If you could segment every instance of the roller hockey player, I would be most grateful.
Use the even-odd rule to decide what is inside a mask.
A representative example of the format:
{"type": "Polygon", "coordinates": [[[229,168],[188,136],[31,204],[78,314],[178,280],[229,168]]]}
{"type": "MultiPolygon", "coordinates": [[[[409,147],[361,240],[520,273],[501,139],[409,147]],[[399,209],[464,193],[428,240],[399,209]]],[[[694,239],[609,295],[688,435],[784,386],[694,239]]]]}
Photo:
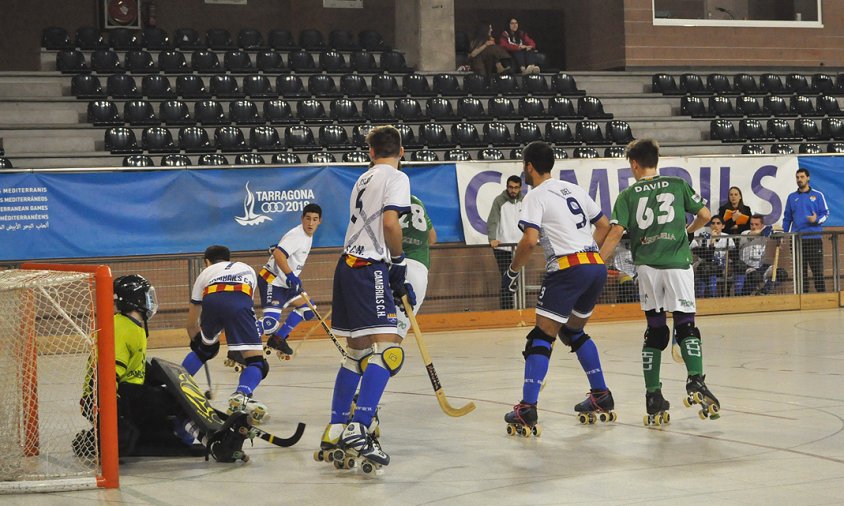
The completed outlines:
{"type": "Polygon", "coordinates": [[[321,222],[322,210],[317,204],[310,203],[305,206],[301,218],[301,224],[288,231],[270,251],[270,257],[259,272],[258,284],[263,312],[261,321],[263,334],[267,336],[267,355],[276,350],[282,360],[292,358],[293,351],[287,342],[287,338],[295,327],[304,320],[311,320],[315,316],[300,295],[302,283],[299,277],[304,266],[311,248],[314,234],[321,222]],[[281,315],[284,308],[292,305],[293,309],[288,315],[285,321],[281,324],[281,315]]]}
{"type": "Polygon", "coordinates": [[[352,467],[356,462],[367,473],[390,463],[390,458],[373,438],[375,412],[389,379],[400,371],[405,358],[397,328],[395,301],[407,293],[411,304],[415,303],[412,287],[406,283],[406,263],[402,248],[401,215],[410,211],[410,191],[408,177],[397,169],[404,152],[399,132],[392,126],[375,127],[367,137],[373,166],[357,179],[350,200],[350,220],[344,242],[344,252],[339,260],[334,274],[332,331],[339,336],[347,338],[347,355],[336,376],[330,421],[324,433],[317,457],[331,451],[337,467],[352,467]],[[350,423],[344,427],[350,414],[352,401],[360,382],[359,399],[350,423]]]}
{"type": "Polygon", "coordinates": [[[691,265],[691,253],[687,237],[710,221],[711,214],[704,200],[681,178],[657,175],[659,147],[655,140],[635,140],[627,146],[626,155],[636,182],[620,193],[614,205],[611,230],[601,249],[601,254],[611,256],[625,229],[630,235],[633,260],[637,268],[641,305],[647,320],[642,353],[643,368],[646,390],[646,425],[659,425],[669,421],[669,403],[662,395],[660,377],[661,354],[671,341],[672,335],[666,323],[666,310],[673,313],[673,334],[679,346],[688,374],[684,405],[700,404],[700,417],[718,418],[719,402],[704,384],[701,335],[695,324],[696,311],[694,277],[691,265]],[[694,221],[686,226],[686,212],[696,216],[694,221]]]}
{"type": "Polygon", "coordinates": [[[553,343],[557,337],[575,353],[590,384],[590,391],[586,399],[574,407],[582,424],[598,421],[610,421],[615,419],[613,398],[605,383],[596,344],[583,330],[607,280],[607,269],[598,251],[610,227],[609,222],[593,199],[579,186],[552,178],[551,173],[554,163],[554,153],[547,143],[536,141],[528,145],[523,151],[523,163],[527,181],[534,188],[525,196],[519,223],[523,233],[512,262],[502,280],[504,288],[515,292],[520,268],[526,263],[537,243],[541,244],[545,254],[547,271],[536,305],[536,325],[528,334],[524,352],[525,370],[522,399],[505,418],[508,434],[539,435],[537,400],[548,369],[553,343]]]}
{"type": "Polygon", "coordinates": [[[215,245],[207,248],[204,257],[206,267],[198,276],[193,286],[187,320],[187,331],[191,338],[191,350],[181,364],[191,375],[195,375],[205,362],[216,356],[220,349],[219,334],[225,329],[228,350],[240,353],[245,366],[241,372],[238,386],[230,397],[227,411],[229,414],[244,411],[249,414],[252,423],[259,424],[266,414],[266,406],[252,398],[255,388],[267,375],[270,367],[263,355],[261,340],[261,325],[256,319],[253,307],[252,294],[257,282],[254,270],[242,262],[231,261],[228,247],[215,245]]]}

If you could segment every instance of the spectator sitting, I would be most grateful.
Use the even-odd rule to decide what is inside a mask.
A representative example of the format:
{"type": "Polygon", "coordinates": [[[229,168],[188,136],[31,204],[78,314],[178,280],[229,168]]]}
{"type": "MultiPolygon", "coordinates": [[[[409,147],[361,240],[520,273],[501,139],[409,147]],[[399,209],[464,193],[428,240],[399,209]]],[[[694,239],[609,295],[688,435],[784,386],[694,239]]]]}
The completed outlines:
{"type": "Polygon", "coordinates": [[[763,215],[755,214],[750,217],[750,229],[742,234],[739,250],[740,259],[737,266],[736,275],[735,291],[736,295],[750,295],[758,293],[770,293],[773,287],[771,281],[770,262],[766,257],[766,248],[768,240],[772,232],[772,227],[763,225],[763,215]]]}
{"type": "Polygon", "coordinates": [[[739,235],[750,230],[750,218],[752,215],[751,209],[743,203],[743,196],[741,190],[735,186],[729,188],[728,201],[721,206],[718,213],[724,224],[724,233],[731,235],[739,235]]]}
{"type": "Polygon", "coordinates": [[[475,35],[470,45],[469,60],[469,65],[474,72],[485,76],[495,73],[501,74],[510,72],[509,66],[511,61],[511,55],[503,48],[497,45],[492,35],[493,31],[491,24],[480,24],[476,30],[475,35]]]}
{"type": "Polygon", "coordinates": [[[690,245],[693,253],[699,260],[695,273],[695,286],[696,296],[700,298],[709,297],[714,297],[718,295],[717,278],[724,275],[730,250],[735,251],[735,245],[732,239],[723,233],[724,223],[720,216],[712,216],[709,225],[711,232],[704,232],[698,235],[696,239],[690,245]]]}
{"type": "Polygon", "coordinates": [[[523,74],[536,74],[540,72],[535,41],[524,31],[519,29],[518,19],[512,18],[509,21],[508,29],[501,33],[499,40],[499,45],[505,49],[512,57],[519,70],[523,74]]]}

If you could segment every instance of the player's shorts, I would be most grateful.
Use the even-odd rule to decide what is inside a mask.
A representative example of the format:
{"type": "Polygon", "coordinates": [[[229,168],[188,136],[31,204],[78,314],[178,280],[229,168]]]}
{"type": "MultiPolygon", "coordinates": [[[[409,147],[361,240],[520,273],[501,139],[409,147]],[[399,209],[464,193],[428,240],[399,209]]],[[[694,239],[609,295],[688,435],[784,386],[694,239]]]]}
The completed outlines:
{"type": "Polygon", "coordinates": [[[659,269],[644,265],[638,265],[637,270],[641,307],[643,311],[651,310],[676,311],[691,313],[696,313],[696,306],[694,286],[694,273],[691,267],[684,269],[659,269]]]}
{"type": "MultiPolygon", "coordinates": [[[[426,294],[428,282],[428,268],[422,263],[407,257],[406,261],[407,265],[406,280],[413,288],[416,299],[416,303],[413,307],[414,315],[422,305],[426,294]]],[[[397,312],[397,325],[398,333],[403,339],[410,330],[410,325],[409,318],[400,308],[397,312]]]]}
{"type": "Polygon", "coordinates": [[[251,296],[244,293],[232,292],[207,293],[202,300],[202,311],[200,321],[203,343],[212,344],[218,340],[220,331],[225,330],[228,348],[235,351],[262,350],[261,333],[260,323],[256,319],[251,296]]]}
{"type": "Polygon", "coordinates": [[[269,283],[262,277],[258,277],[257,281],[260,295],[261,308],[274,307],[281,309],[289,305],[289,301],[301,295],[294,290],[269,283]]]}
{"type": "Polygon", "coordinates": [[[361,261],[354,268],[347,263],[347,258],[354,258],[343,254],[336,266],[333,283],[332,314],[332,329],[337,336],[354,338],[376,334],[397,334],[396,308],[389,282],[388,265],[383,262],[370,263],[361,261]]]}
{"type": "Polygon", "coordinates": [[[607,267],[603,264],[581,264],[547,274],[542,284],[536,306],[536,314],[560,323],[566,323],[571,315],[581,318],[587,318],[591,315],[606,282],[607,276],[607,267]]]}

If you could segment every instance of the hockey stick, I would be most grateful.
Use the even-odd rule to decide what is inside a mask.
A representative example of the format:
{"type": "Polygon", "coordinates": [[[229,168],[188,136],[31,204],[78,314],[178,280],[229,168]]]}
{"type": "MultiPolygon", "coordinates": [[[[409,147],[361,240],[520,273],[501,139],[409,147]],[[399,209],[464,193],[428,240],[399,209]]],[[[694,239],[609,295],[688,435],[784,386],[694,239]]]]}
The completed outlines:
{"type": "MultiPolygon", "coordinates": [[[[251,424],[250,423],[248,431],[261,439],[277,446],[284,447],[289,447],[295,445],[301,438],[304,433],[306,426],[306,424],[299,422],[295,431],[294,434],[287,438],[281,438],[251,424]]],[[[226,413],[215,409],[215,411],[223,421],[227,420],[230,416],[226,413]]]]}
{"type": "Polygon", "coordinates": [[[213,387],[209,368],[206,361],[203,365],[208,385],[208,389],[204,392],[206,399],[211,400],[215,397],[216,390],[217,389],[213,387]]]}
{"type": "Polygon", "coordinates": [[[444,413],[449,416],[456,417],[463,416],[473,411],[476,407],[473,401],[460,408],[455,408],[450,405],[444,393],[431,359],[424,343],[422,333],[419,327],[411,306],[406,295],[403,295],[402,301],[405,311],[411,324],[412,329],[430,380],[434,389],[439,404],[444,413]]]}
{"type": "Polygon", "coordinates": [[[773,270],[771,278],[772,283],[776,283],[777,279],[777,273],[780,254],[781,244],[781,239],[777,238],[776,241],[776,247],[774,257],[773,266],[773,270]]]}
{"type": "Polygon", "coordinates": [[[680,363],[684,363],[684,358],[683,360],[681,349],[679,345],[676,340],[676,337],[672,335],[672,357],[675,362],[680,363]]]}
{"type": "Polygon", "coordinates": [[[347,359],[347,354],[344,348],[330,328],[324,319],[319,313],[316,308],[312,303],[306,292],[302,291],[300,294],[310,309],[316,316],[323,328],[327,333],[343,357],[347,359]]]}

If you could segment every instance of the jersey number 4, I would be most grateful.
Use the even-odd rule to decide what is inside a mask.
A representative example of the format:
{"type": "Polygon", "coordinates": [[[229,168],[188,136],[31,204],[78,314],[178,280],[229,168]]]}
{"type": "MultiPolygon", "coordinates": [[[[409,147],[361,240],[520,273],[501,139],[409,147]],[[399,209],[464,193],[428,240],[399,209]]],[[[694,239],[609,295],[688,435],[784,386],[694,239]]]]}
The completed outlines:
{"type": "MultiPolygon", "coordinates": [[[[659,203],[656,219],[656,223],[660,225],[673,221],[675,214],[673,204],[675,199],[673,194],[669,193],[661,193],[656,195],[656,199],[659,203]]],[[[654,210],[647,206],[649,197],[645,196],[639,199],[637,207],[636,216],[637,223],[640,229],[645,229],[654,223],[654,210]]]]}

